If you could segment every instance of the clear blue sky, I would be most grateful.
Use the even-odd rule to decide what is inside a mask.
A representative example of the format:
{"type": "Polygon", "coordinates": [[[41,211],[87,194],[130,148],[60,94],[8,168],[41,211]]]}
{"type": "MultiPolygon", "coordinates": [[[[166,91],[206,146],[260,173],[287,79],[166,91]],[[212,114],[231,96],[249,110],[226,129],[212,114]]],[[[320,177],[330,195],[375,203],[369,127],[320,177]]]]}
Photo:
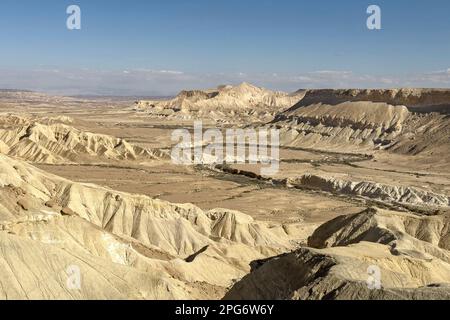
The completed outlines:
{"type": "Polygon", "coordinates": [[[193,87],[245,80],[272,87],[289,90],[302,87],[379,86],[417,85],[449,87],[450,49],[450,2],[446,0],[404,0],[376,1],[354,0],[330,1],[274,0],[79,0],[1,0],[0,5],[0,74],[2,87],[28,86],[32,89],[94,93],[167,94],[191,83],[193,87]],[[382,31],[369,31],[366,27],[366,9],[371,4],[380,5],[382,12],[382,31]],[[78,31],[66,30],[66,7],[71,4],[80,5],[82,14],[82,29],[78,31]]]}

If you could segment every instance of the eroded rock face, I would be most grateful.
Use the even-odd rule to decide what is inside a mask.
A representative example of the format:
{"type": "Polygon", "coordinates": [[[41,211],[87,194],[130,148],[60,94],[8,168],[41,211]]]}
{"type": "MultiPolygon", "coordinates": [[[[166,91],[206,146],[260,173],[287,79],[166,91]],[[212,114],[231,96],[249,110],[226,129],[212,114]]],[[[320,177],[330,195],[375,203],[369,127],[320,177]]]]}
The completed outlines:
{"type": "Polygon", "coordinates": [[[359,196],[388,203],[396,203],[421,206],[430,208],[435,207],[450,207],[450,197],[444,194],[440,194],[414,187],[398,185],[388,185],[371,181],[362,181],[346,180],[331,176],[322,176],[311,174],[306,174],[300,177],[290,178],[286,181],[289,186],[305,188],[329,192],[354,196],[359,196]]]}
{"type": "Polygon", "coordinates": [[[64,123],[70,123],[70,119],[58,117],[54,118],[34,119],[12,115],[0,116],[0,152],[7,155],[36,163],[55,164],[80,163],[87,163],[95,161],[118,160],[146,160],[157,159],[165,156],[162,152],[143,148],[129,143],[125,140],[111,136],[82,131],[64,123]]]}
{"type": "Polygon", "coordinates": [[[354,101],[381,102],[393,105],[405,106],[409,108],[429,108],[428,112],[437,110],[432,107],[441,106],[443,111],[445,106],[449,107],[450,99],[450,89],[431,89],[409,88],[402,88],[400,89],[341,89],[335,90],[329,89],[309,90],[300,104],[305,105],[321,102],[319,103],[335,105],[344,102],[354,101]]]}
{"type": "Polygon", "coordinates": [[[305,97],[290,108],[278,114],[269,125],[281,129],[282,144],[288,146],[296,146],[328,150],[364,151],[385,150],[405,154],[416,155],[420,154],[430,156],[438,154],[448,155],[450,142],[450,120],[447,115],[450,111],[450,90],[416,89],[381,90],[313,90],[307,91],[305,97]]]}
{"type": "Polygon", "coordinates": [[[450,263],[450,256],[448,251],[450,248],[450,213],[444,213],[440,215],[430,216],[419,216],[414,214],[397,212],[378,209],[368,209],[360,213],[349,216],[341,216],[326,223],[319,227],[308,239],[308,246],[319,249],[333,247],[340,247],[358,243],[362,241],[373,242],[391,246],[393,254],[401,254],[426,257],[430,258],[435,257],[450,263]]]}
{"type": "Polygon", "coordinates": [[[307,247],[270,259],[239,282],[224,297],[230,299],[387,299],[450,299],[450,254],[448,250],[449,242],[449,216],[421,217],[410,214],[370,209],[354,215],[339,217],[319,227],[309,239],[307,247]],[[370,270],[379,270],[379,286],[373,286],[370,270]]]}
{"type": "Polygon", "coordinates": [[[137,101],[137,110],[146,111],[155,116],[187,118],[208,118],[220,122],[236,122],[246,121],[249,123],[253,121],[269,121],[278,112],[290,107],[299,101],[304,96],[303,92],[289,94],[282,92],[277,92],[257,87],[247,83],[236,86],[222,86],[217,89],[201,91],[200,90],[188,91],[182,91],[175,99],[160,101],[137,101]]]}
{"type": "Polygon", "coordinates": [[[236,278],[240,278],[248,272],[251,261],[277,255],[291,248],[290,239],[281,225],[275,226],[260,222],[240,212],[222,209],[204,211],[190,204],[173,204],[144,196],[128,194],[89,184],[76,183],[47,173],[24,162],[0,154],[0,262],[8,271],[0,274],[0,298],[38,299],[177,299],[220,298],[236,278]],[[73,266],[79,270],[82,278],[82,288],[72,291],[67,289],[65,271],[73,266]]]}

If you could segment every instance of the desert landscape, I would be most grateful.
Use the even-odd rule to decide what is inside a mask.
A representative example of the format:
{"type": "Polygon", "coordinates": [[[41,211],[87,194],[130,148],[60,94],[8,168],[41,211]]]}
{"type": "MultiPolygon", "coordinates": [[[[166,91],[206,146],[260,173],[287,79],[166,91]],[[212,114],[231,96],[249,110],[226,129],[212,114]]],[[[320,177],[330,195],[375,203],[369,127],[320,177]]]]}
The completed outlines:
{"type": "MultiPolygon", "coordinates": [[[[408,299],[450,299],[450,89],[300,89],[291,93],[269,90],[246,82],[201,90],[185,89],[174,97],[141,99],[106,97],[73,97],[18,90],[0,90],[0,266],[0,299],[104,299],[225,300],[408,299]],[[180,165],[173,162],[171,151],[176,142],[172,138],[173,130],[182,128],[192,132],[195,121],[202,121],[204,129],[275,129],[280,131],[279,170],[274,176],[261,174],[261,164],[237,163],[180,165]],[[78,272],[80,284],[76,289],[68,285],[68,279],[78,272]]],[[[205,146],[214,142],[202,141],[205,146]]]]}

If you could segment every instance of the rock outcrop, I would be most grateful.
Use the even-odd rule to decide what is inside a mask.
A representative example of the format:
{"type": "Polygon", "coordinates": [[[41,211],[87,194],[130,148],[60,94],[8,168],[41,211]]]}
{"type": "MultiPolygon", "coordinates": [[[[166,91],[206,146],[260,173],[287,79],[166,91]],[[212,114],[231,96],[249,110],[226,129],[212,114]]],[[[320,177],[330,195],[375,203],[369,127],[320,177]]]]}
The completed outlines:
{"type": "Polygon", "coordinates": [[[450,299],[449,216],[423,217],[388,211],[370,209],[354,215],[339,217],[319,227],[309,239],[307,247],[266,260],[234,286],[226,295],[226,299],[359,299],[365,300],[370,299],[396,300],[401,299],[450,299]]]}
{"type": "Polygon", "coordinates": [[[152,150],[128,143],[126,140],[107,135],[86,132],[66,124],[71,119],[63,118],[54,118],[34,119],[12,115],[0,116],[0,152],[10,156],[36,163],[56,164],[81,163],[87,163],[95,161],[118,160],[146,160],[157,159],[165,155],[158,150],[152,150]]]}
{"type": "Polygon", "coordinates": [[[244,121],[268,121],[272,118],[274,114],[290,107],[299,101],[303,97],[304,93],[299,93],[289,94],[282,92],[276,92],[251,85],[243,82],[240,86],[222,86],[216,89],[202,91],[198,90],[188,91],[182,91],[175,99],[160,101],[138,101],[135,109],[147,112],[153,116],[175,117],[188,119],[195,118],[208,118],[220,122],[235,121],[239,122],[244,121]]]}

